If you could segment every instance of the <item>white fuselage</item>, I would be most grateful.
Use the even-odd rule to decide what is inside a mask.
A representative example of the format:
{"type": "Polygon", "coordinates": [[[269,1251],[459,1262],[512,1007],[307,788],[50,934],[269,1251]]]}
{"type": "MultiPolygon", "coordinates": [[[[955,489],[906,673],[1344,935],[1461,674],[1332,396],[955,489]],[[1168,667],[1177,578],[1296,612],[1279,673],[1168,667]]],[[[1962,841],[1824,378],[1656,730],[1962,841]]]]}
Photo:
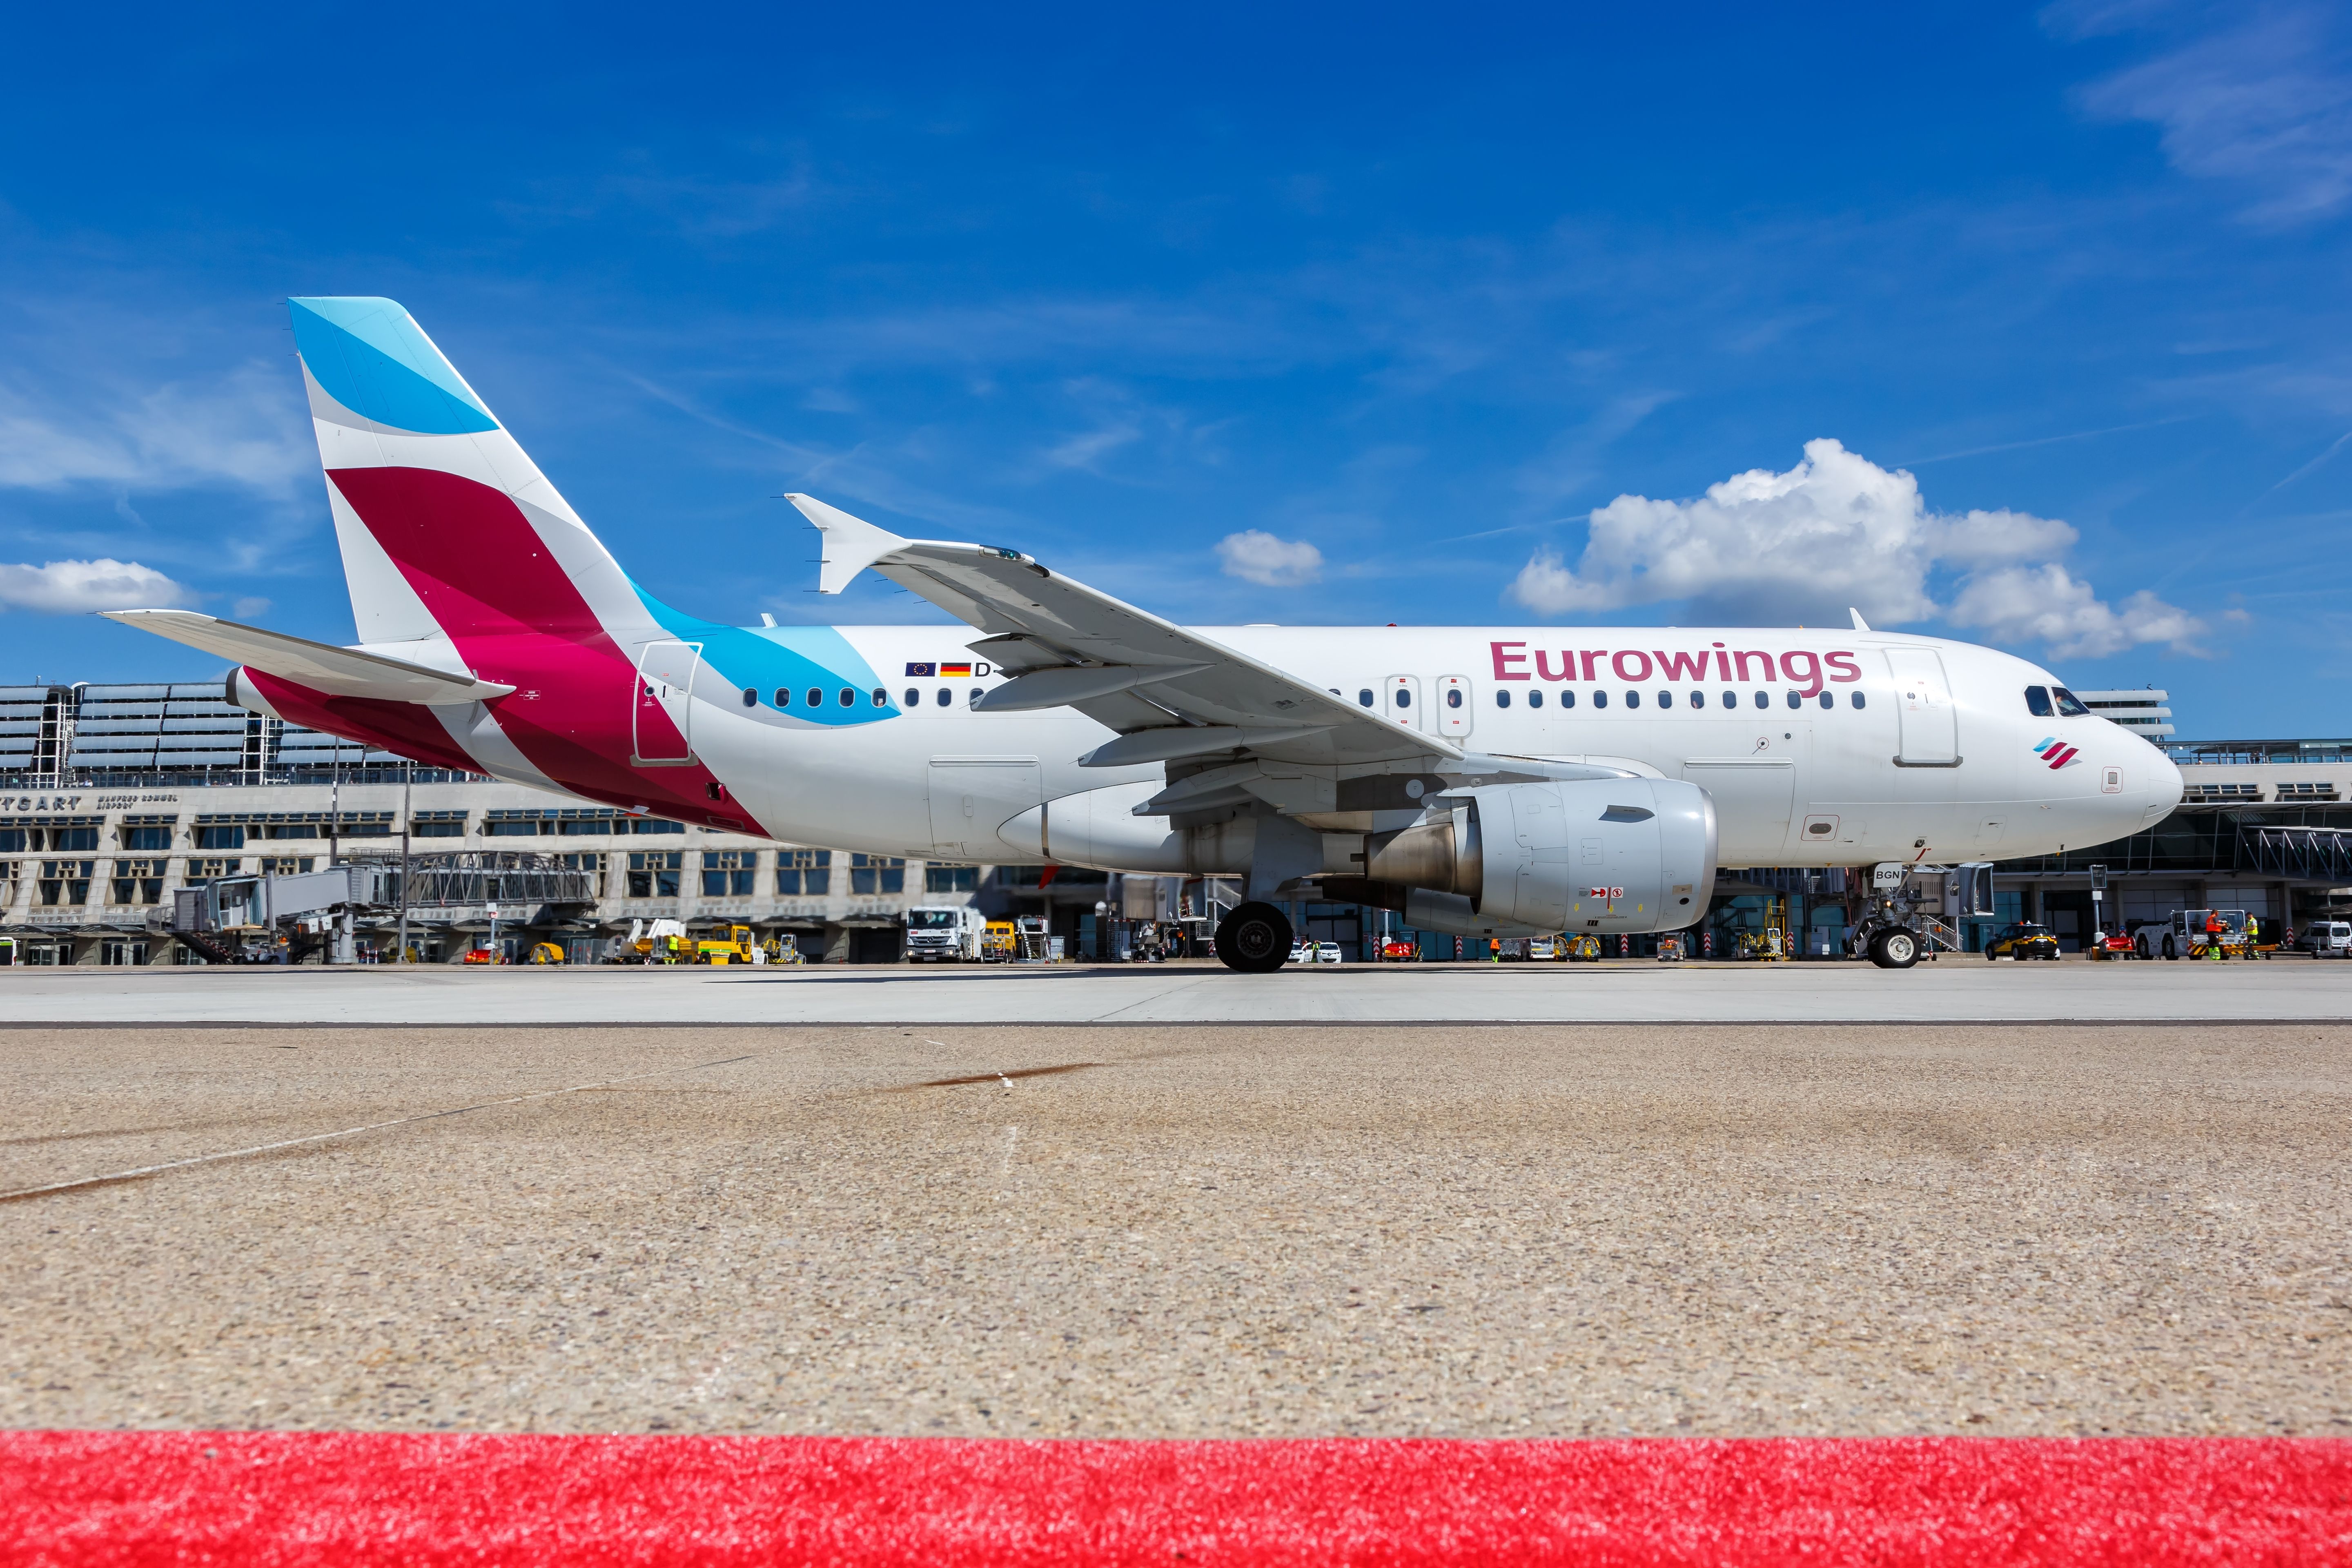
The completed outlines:
{"type": "MultiPolygon", "coordinates": [[[[2178,768],[2146,741],[2099,717],[2041,717],[2029,710],[2026,689],[2058,685],[2047,670],[1998,651],[1942,639],[1884,633],[1791,629],[1202,627],[1201,634],[1475,752],[1608,765],[1702,784],[1716,801],[1726,867],[2007,858],[2105,843],[2161,819],[2181,796],[2178,768]]],[[[869,679],[889,700],[870,721],[812,723],[791,707],[746,706],[731,686],[693,690],[693,747],[777,838],[872,852],[993,862],[1046,858],[1139,871],[1238,869],[1190,860],[1162,844],[1164,819],[1135,819],[1127,837],[1083,856],[1039,840],[1034,806],[1097,793],[1097,821],[1120,820],[1165,781],[1160,764],[1091,770],[1076,761],[1112,732],[1074,710],[976,713],[970,699],[1004,679],[980,662],[969,676],[902,673],[972,658],[962,626],[842,626],[838,634],[870,668],[869,679]]]]}

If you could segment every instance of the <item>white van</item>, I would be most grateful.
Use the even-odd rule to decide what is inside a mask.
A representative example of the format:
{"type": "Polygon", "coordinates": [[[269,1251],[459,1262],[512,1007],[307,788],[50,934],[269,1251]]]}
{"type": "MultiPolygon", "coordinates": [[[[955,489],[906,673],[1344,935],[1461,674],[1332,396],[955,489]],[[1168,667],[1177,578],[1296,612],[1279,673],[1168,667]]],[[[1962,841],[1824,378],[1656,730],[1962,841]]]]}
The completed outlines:
{"type": "Polygon", "coordinates": [[[2302,933],[2299,945],[2317,957],[2352,958],[2352,922],[2316,921],[2310,923],[2302,933]]]}

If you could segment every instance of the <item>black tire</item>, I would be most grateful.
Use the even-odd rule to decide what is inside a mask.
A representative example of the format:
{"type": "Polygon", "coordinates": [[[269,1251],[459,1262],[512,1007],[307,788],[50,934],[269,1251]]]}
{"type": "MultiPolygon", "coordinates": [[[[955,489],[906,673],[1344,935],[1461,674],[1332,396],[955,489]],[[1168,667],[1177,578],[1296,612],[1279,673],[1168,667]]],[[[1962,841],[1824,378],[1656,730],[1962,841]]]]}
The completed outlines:
{"type": "Polygon", "coordinates": [[[1292,925],[1278,908],[1264,902],[1247,902],[1234,908],[1219,924],[1214,938],[1216,956],[1229,968],[1242,973],[1270,973],[1285,966],[1295,940],[1292,925]]]}
{"type": "Polygon", "coordinates": [[[1871,957],[1874,963],[1882,968],[1903,970],[1914,967],[1920,956],[1920,945],[1916,935],[1907,930],[1897,929],[1880,932],[1871,942],[1871,957]]]}
{"type": "Polygon", "coordinates": [[[2174,937],[2168,933],[2162,942],[2162,957],[2168,961],[2177,961],[2179,956],[2174,937]]]}

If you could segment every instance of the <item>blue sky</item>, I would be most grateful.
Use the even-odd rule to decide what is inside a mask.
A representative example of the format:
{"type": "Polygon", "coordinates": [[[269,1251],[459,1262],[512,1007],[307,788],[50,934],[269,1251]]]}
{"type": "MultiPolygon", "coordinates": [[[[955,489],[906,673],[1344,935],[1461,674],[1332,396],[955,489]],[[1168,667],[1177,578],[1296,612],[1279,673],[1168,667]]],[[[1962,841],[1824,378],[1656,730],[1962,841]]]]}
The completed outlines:
{"type": "Polygon", "coordinates": [[[2351,30],[2340,6],[2116,4],[2025,7],[1223,8],[709,12],[677,21],[635,8],[247,12],[228,24],[181,8],[17,19],[0,114],[0,679],[205,678],[214,662],[89,616],[93,604],[165,597],[334,641],[352,636],[282,301],[288,294],[386,294],[405,302],[636,578],[683,609],[736,621],[930,619],[885,584],[819,600],[810,536],[776,495],[801,489],[899,531],[1008,543],[1179,619],[1368,623],[1843,621],[1845,608],[2047,658],[2075,685],[2167,685],[2189,735],[2352,734],[2346,595],[2352,575],[2351,30]]]}

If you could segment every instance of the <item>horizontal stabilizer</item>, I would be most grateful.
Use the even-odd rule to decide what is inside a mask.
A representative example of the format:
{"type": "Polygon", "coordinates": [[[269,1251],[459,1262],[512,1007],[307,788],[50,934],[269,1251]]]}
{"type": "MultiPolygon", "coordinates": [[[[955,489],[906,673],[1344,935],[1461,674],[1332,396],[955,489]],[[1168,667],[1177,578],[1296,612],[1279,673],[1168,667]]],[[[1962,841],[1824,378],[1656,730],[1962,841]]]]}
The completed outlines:
{"type": "Polygon", "coordinates": [[[508,695],[515,688],[380,655],[311,641],[183,610],[148,609],[101,613],[110,618],[331,695],[436,705],[464,704],[508,695]]]}

